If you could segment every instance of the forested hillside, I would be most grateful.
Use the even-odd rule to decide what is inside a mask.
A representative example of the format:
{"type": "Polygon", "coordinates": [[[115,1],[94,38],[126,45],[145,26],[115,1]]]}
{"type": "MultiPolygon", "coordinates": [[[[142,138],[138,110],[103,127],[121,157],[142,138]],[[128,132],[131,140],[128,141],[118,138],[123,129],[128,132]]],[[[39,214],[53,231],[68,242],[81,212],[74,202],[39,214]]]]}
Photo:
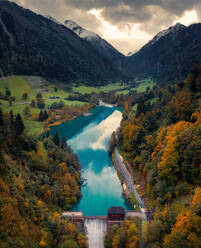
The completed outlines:
{"type": "Polygon", "coordinates": [[[191,68],[195,64],[200,64],[201,60],[200,56],[201,52],[200,39],[201,41],[201,23],[191,25],[187,27],[178,23],[174,26],[170,27],[166,30],[162,31],[158,34],[149,42],[144,46],[136,53],[128,58],[127,61],[126,69],[131,76],[138,77],[142,76],[145,77],[149,77],[151,76],[159,81],[170,81],[183,80],[188,74],[191,68]]]}
{"type": "Polygon", "coordinates": [[[63,25],[57,23],[49,19],[34,13],[6,0],[0,0],[0,76],[17,75],[35,75],[62,81],[65,83],[70,82],[98,83],[118,79],[122,76],[112,65],[108,60],[104,58],[86,41],[77,36],[76,34],[63,25]]]}
{"type": "MultiPolygon", "coordinates": [[[[140,95],[141,100],[138,104],[137,109],[134,113],[131,104],[131,99],[125,103],[124,116],[119,136],[119,145],[122,155],[129,163],[135,178],[135,184],[140,185],[140,193],[144,197],[145,203],[153,215],[153,220],[144,227],[144,231],[143,237],[147,248],[156,247],[172,248],[185,247],[199,248],[201,245],[200,235],[201,231],[201,190],[200,186],[201,178],[200,168],[201,164],[201,66],[195,66],[185,81],[169,87],[157,88],[151,92],[147,92],[140,95]],[[147,94],[152,95],[155,99],[153,104],[146,100],[147,94]]],[[[108,247],[124,247],[125,236],[113,242],[108,247]]]]}
{"type": "Polygon", "coordinates": [[[15,116],[12,111],[9,113],[2,113],[0,108],[0,247],[5,248],[34,247],[32,248],[43,247],[87,247],[87,241],[82,228],[78,229],[71,223],[61,219],[60,215],[62,210],[68,210],[79,198],[81,194],[80,189],[81,180],[80,175],[80,165],[76,156],[66,144],[65,139],[60,143],[57,133],[53,139],[47,136],[40,140],[26,134],[24,124],[19,114],[15,116]]]}

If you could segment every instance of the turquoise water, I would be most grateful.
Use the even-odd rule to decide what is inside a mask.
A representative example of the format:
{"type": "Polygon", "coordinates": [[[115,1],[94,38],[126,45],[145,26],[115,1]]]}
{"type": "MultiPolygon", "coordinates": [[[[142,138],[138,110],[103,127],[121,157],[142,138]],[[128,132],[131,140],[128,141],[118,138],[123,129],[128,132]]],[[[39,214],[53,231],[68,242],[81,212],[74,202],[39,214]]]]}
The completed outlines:
{"type": "Polygon", "coordinates": [[[113,167],[112,162],[108,155],[108,145],[112,132],[116,130],[119,126],[122,118],[121,112],[116,108],[111,108],[102,106],[92,109],[90,116],[82,116],[51,129],[52,136],[57,129],[60,136],[64,135],[66,138],[68,143],[77,155],[83,168],[83,176],[86,180],[86,184],[82,188],[82,197],[72,210],[81,211],[88,216],[101,216],[107,214],[107,209],[112,206],[121,206],[127,209],[131,209],[131,207],[122,195],[122,189],[121,184],[113,167]]]}

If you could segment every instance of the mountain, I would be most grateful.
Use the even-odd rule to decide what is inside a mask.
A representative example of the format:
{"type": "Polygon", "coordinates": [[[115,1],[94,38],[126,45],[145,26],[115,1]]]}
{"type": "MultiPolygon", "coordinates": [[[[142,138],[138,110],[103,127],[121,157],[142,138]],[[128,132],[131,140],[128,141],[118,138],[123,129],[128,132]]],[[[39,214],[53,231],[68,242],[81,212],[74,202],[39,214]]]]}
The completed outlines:
{"type": "Polygon", "coordinates": [[[155,78],[160,80],[162,79],[166,81],[181,79],[182,80],[186,77],[190,70],[193,64],[201,64],[201,47],[200,43],[201,37],[201,24],[194,24],[188,27],[178,23],[177,24],[159,33],[150,41],[136,53],[132,56],[128,57],[126,65],[126,69],[130,75],[134,77],[147,76],[151,76],[155,78]]]}
{"type": "Polygon", "coordinates": [[[73,21],[69,20],[66,20],[64,23],[65,26],[70,29],[74,32],[81,38],[89,42],[99,54],[108,60],[113,64],[113,66],[119,69],[122,69],[123,61],[125,60],[125,56],[118,51],[110,44],[105,40],[103,39],[97,34],[93,32],[87,30],[83,28],[73,21]]]}
{"type": "Polygon", "coordinates": [[[171,34],[173,36],[177,34],[179,32],[185,29],[186,27],[186,26],[179,23],[178,23],[174,26],[170,27],[167,29],[160,32],[149,42],[148,42],[147,46],[149,46],[153,45],[159,40],[163,37],[169,34],[171,34]]]}
{"type": "Polygon", "coordinates": [[[5,76],[14,74],[23,75],[35,75],[62,81],[65,82],[92,82],[94,83],[105,82],[109,80],[117,80],[121,75],[105,57],[100,56],[100,55],[89,42],[79,37],[73,32],[65,26],[35,13],[29,10],[23,8],[14,3],[4,0],[0,0],[0,76],[5,76]]]}

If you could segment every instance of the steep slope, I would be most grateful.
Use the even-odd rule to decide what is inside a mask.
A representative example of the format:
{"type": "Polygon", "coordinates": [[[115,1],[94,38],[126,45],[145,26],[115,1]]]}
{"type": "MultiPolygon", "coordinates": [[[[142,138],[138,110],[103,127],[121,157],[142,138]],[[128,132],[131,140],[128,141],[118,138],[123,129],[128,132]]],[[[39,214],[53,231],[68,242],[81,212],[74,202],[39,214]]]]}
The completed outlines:
{"type": "Polygon", "coordinates": [[[49,19],[34,13],[6,0],[0,0],[0,33],[1,37],[0,42],[0,74],[3,76],[11,74],[39,75],[48,78],[60,80],[66,82],[78,81],[87,82],[99,82],[117,78],[118,72],[114,69],[110,62],[98,54],[88,42],[80,38],[63,25],[57,23],[49,19]]]}
{"type": "Polygon", "coordinates": [[[89,42],[95,49],[99,54],[109,60],[113,65],[119,69],[122,69],[122,64],[125,58],[125,56],[118,51],[110,44],[105,40],[103,39],[97,34],[93,32],[87,30],[83,28],[76,23],[70,20],[66,20],[64,23],[66,27],[70,29],[74,32],[81,38],[89,42]]]}
{"type": "Polygon", "coordinates": [[[151,76],[158,79],[169,80],[184,79],[189,72],[193,64],[197,64],[201,63],[201,47],[200,43],[201,37],[201,24],[194,24],[188,27],[187,27],[178,23],[176,25],[168,29],[163,31],[158,34],[139,51],[132,56],[128,58],[126,67],[130,75],[135,76],[151,76]]]}
{"type": "MultiPolygon", "coordinates": [[[[158,87],[151,91],[145,92],[137,96],[131,96],[129,100],[125,98],[124,107],[124,119],[121,124],[119,135],[119,139],[114,142],[120,146],[119,150],[129,166],[130,170],[133,174],[135,184],[138,185],[138,193],[144,200],[146,207],[150,210],[149,217],[153,215],[150,222],[145,224],[141,230],[143,230],[144,248],[183,248],[181,247],[196,248],[201,247],[200,231],[201,221],[201,189],[200,185],[201,177],[200,171],[201,155],[201,66],[194,66],[185,81],[163,87],[158,87]],[[140,101],[138,104],[136,114],[127,106],[138,97],[139,97],[140,101]],[[156,99],[155,103],[150,104],[147,98],[152,95],[152,99],[156,99]]],[[[107,235],[105,248],[114,248],[121,244],[119,247],[143,247],[141,246],[132,246],[133,240],[137,241],[137,239],[130,236],[127,230],[129,223],[119,229],[114,230],[107,235]],[[121,233],[126,233],[126,236],[122,236],[121,233]]],[[[138,232],[129,232],[137,236],[138,232]]]]}
{"type": "Polygon", "coordinates": [[[68,221],[60,220],[61,213],[66,209],[67,211],[76,202],[81,195],[80,188],[81,182],[80,165],[77,157],[64,141],[60,147],[56,138],[46,138],[43,139],[27,135],[26,130],[20,114],[14,115],[12,111],[3,114],[0,107],[0,204],[0,248],[13,248],[26,247],[32,248],[51,247],[78,247],[78,244],[72,245],[76,242],[79,243],[81,238],[83,244],[82,247],[87,248],[87,243],[84,235],[84,229],[78,229],[68,221]],[[66,242],[71,243],[67,246],[64,246],[66,242]]]}

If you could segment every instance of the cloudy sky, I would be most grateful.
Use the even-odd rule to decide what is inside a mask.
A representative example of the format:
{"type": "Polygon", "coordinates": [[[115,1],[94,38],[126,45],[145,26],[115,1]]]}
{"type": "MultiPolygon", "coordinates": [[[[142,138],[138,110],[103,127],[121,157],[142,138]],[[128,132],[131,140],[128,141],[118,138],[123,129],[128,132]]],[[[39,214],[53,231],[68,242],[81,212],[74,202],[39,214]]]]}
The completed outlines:
{"type": "Polygon", "coordinates": [[[123,53],[134,52],[147,42],[158,32],[178,22],[187,25],[201,21],[201,0],[12,0],[15,2],[26,8],[28,8],[43,15],[49,15],[61,22],[67,19],[75,21],[81,26],[89,30],[96,32],[104,38],[123,53]]]}

